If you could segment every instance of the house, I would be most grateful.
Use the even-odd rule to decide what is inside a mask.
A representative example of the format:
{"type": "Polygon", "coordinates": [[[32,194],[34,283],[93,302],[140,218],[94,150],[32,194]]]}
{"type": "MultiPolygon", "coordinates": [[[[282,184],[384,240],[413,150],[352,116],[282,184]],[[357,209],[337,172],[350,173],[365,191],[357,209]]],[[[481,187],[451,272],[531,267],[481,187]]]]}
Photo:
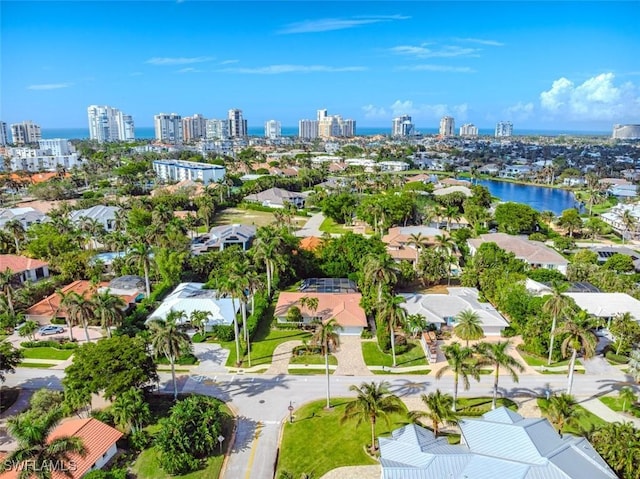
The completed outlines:
{"type": "Polygon", "coordinates": [[[586,438],[569,435],[560,436],[546,418],[525,418],[503,406],[484,414],[480,419],[460,419],[459,424],[461,431],[461,445],[450,445],[446,437],[436,438],[432,431],[414,424],[410,424],[393,431],[390,438],[379,437],[381,473],[381,479],[426,479],[435,478],[460,479],[500,478],[519,479],[613,479],[617,476],[592,446],[586,438]]]}
{"type": "Polygon", "coordinates": [[[633,204],[619,204],[615,206],[607,212],[602,214],[600,217],[603,221],[609,225],[619,234],[626,238],[634,238],[638,236],[638,226],[632,226],[630,231],[623,220],[626,214],[630,215],[634,220],[637,225],[640,220],[640,204],[635,203],[633,204]]]}
{"type": "MultiPolygon", "coordinates": [[[[184,179],[175,184],[169,185],[159,186],[151,191],[150,194],[153,197],[160,195],[183,194],[190,198],[194,198],[202,195],[207,188],[200,182],[189,179],[184,179]]],[[[213,187],[218,186],[218,184],[214,183],[207,187],[213,187]]]]}
{"type": "Polygon", "coordinates": [[[100,223],[107,233],[114,231],[115,227],[117,212],[121,210],[121,208],[112,206],[97,205],[90,208],[86,209],[72,211],[69,215],[70,220],[75,223],[79,223],[84,219],[94,220],[100,223]]]}
{"type": "Polygon", "coordinates": [[[608,189],[608,192],[612,195],[618,198],[634,198],[638,196],[638,187],[633,184],[627,185],[619,185],[613,186],[608,189]]]}
{"type": "Polygon", "coordinates": [[[500,166],[498,164],[494,163],[490,163],[480,167],[477,169],[477,173],[482,174],[486,174],[494,176],[498,174],[500,170],[500,166]]]}
{"type": "Polygon", "coordinates": [[[433,193],[436,196],[442,196],[454,193],[461,193],[467,197],[471,197],[473,193],[472,192],[469,187],[461,185],[453,185],[436,189],[433,193]]]}
{"type": "Polygon", "coordinates": [[[387,234],[381,238],[387,247],[387,251],[394,260],[398,262],[404,260],[414,263],[417,259],[418,255],[417,246],[412,243],[412,236],[420,236],[423,240],[425,246],[436,244],[436,236],[448,236],[448,232],[427,226],[408,226],[404,227],[393,227],[389,229],[387,234]]]}
{"type": "Polygon", "coordinates": [[[623,313],[629,312],[636,321],[640,321],[640,301],[625,293],[608,293],[598,292],[594,293],[584,292],[567,292],[563,294],[573,299],[576,303],[578,307],[586,311],[590,314],[596,317],[607,321],[623,313]]]}
{"type": "Polygon", "coordinates": [[[248,250],[256,234],[256,227],[251,225],[231,224],[233,225],[224,225],[212,227],[208,233],[193,240],[191,246],[192,253],[199,254],[214,250],[223,250],[227,247],[235,245],[239,245],[244,251],[248,250]]]}
{"type": "Polygon", "coordinates": [[[517,259],[523,260],[533,268],[540,268],[556,270],[563,274],[566,274],[569,261],[552,249],[540,242],[532,241],[518,236],[514,236],[503,233],[495,233],[491,234],[482,234],[479,238],[469,239],[467,243],[470,249],[470,254],[473,256],[482,244],[492,242],[505,251],[513,253],[517,259]]]}
{"type": "Polygon", "coordinates": [[[478,314],[483,331],[485,336],[500,336],[502,330],[509,325],[508,321],[489,303],[480,302],[478,296],[479,292],[476,288],[454,287],[448,287],[448,294],[425,294],[411,293],[401,294],[406,299],[402,304],[408,314],[417,314],[423,317],[427,323],[432,324],[438,329],[443,326],[456,326],[456,317],[463,311],[470,310],[478,314]]]}
{"type": "MultiPolygon", "coordinates": [[[[61,288],[60,291],[63,295],[73,292],[78,294],[87,299],[91,298],[96,292],[101,293],[109,289],[111,294],[121,297],[125,304],[127,309],[141,299],[145,295],[137,289],[117,289],[111,290],[111,283],[103,282],[96,286],[89,281],[85,280],[77,280],[61,288]]],[[[59,293],[54,293],[28,308],[25,312],[25,319],[37,322],[42,325],[49,323],[53,318],[67,318],[67,313],[64,309],[60,307],[61,297],[59,293]]]]}
{"type": "Polygon", "coordinates": [[[306,292],[280,292],[274,314],[279,323],[287,323],[287,312],[294,306],[299,308],[303,318],[303,324],[309,324],[314,320],[326,321],[335,318],[338,325],[342,327],[339,335],[359,336],[367,325],[366,315],[360,304],[362,297],[360,293],[306,292]],[[303,306],[300,301],[304,298],[318,298],[318,307],[312,311],[307,305],[303,306]]]}
{"type": "Polygon", "coordinates": [[[48,263],[35,259],[29,258],[24,256],[9,254],[0,255],[0,272],[4,272],[8,269],[13,273],[16,278],[21,284],[27,281],[36,281],[49,276],[48,263]]]}
{"type": "MultiPolygon", "coordinates": [[[[120,431],[94,418],[86,419],[69,419],[62,422],[51,432],[48,438],[48,442],[63,437],[73,437],[80,438],[85,448],[85,457],[75,453],[69,453],[69,462],[68,467],[61,467],[51,473],[51,479],[80,479],[91,471],[103,468],[117,454],[117,442],[123,435],[120,431]]],[[[19,466],[0,474],[0,479],[17,479],[19,475],[19,466]]]]}
{"type": "Polygon", "coordinates": [[[189,323],[191,314],[195,311],[204,311],[210,313],[209,318],[204,325],[206,331],[210,331],[215,325],[231,325],[240,307],[239,301],[235,301],[227,297],[220,297],[218,291],[209,289],[203,289],[205,283],[181,283],[176,287],[172,293],[168,295],[160,305],[150,316],[147,322],[156,319],[160,319],[165,320],[168,314],[172,311],[181,311],[185,313],[185,319],[181,320],[179,324],[189,323]]]}
{"type": "Polygon", "coordinates": [[[499,172],[499,176],[505,178],[521,178],[530,174],[532,169],[526,165],[505,165],[503,169],[499,172]]]}
{"type": "Polygon", "coordinates": [[[261,204],[262,206],[274,208],[284,208],[286,204],[290,204],[298,208],[304,208],[306,197],[304,194],[296,192],[292,192],[279,188],[271,188],[259,193],[248,195],[242,199],[244,201],[261,204]]]}
{"type": "Polygon", "coordinates": [[[7,223],[16,220],[20,222],[25,230],[34,224],[42,223],[49,218],[39,211],[31,207],[19,207],[17,208],[8,208],[0,209],[0,229],[4,229],[7,223]]]}
{"type": "Polygon", "coordinates": [[[594,252],[598,255],[598,262],[603,263],[607,261],[612,255],[619,254],[628,256],[632,259],[636,272],[640,271],[640,254],[634,250],[623,246],[599,246],[588,248],[594,252]]]}

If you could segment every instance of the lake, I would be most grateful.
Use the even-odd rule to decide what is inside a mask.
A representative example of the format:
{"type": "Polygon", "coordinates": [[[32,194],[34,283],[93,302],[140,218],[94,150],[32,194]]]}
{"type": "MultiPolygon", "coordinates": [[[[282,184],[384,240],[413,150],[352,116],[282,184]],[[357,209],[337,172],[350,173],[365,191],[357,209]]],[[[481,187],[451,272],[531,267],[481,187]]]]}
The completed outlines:
{"type": "Polygon", "coordinates": [[[558,215],[562,213],[563,210],[571,208],[578,207],[578,203],[575,198],[573,193],[566,190],[560,189],[518,184],[504,181],[488,180],[476,180],[477,184],[487,187],[492,195],[505,202],[516,202],[526,204],[539,211],[551,210],[558,215]]]}

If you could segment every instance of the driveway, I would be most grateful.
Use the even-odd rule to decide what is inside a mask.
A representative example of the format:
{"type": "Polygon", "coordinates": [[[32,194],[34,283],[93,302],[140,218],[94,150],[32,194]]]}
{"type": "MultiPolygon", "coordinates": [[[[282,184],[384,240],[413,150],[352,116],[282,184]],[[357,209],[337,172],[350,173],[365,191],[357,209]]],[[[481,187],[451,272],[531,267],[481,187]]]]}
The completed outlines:
{"type": "MultiPolygon", "coordinates": [[[[51,340],[56,341],[62,339],[69,339],[69,335],[68,328],[64,325],[61,326],[65,329],[63,333],[47,335],[42,335],[38,333],[35,334],[35,341],[44,341],[51,340]]],[[[85,329],[79,326],[73,326],[72,331],[73,337],[77,342],[81,344],[86,342],[85,329]]],[[[106,335],[101,328],[94,326],[90,326],[88,329],[89,337],[91,341],[96,341],[106,335]]],[[[8,335],[7,340],[17,347],[23,342],[32,340],[29,337],[20,337],[16,331],[9,336],[8,335]]]]}
{"type": "Polygon", "coordinates": [[[304,237],[313,236],[320,237],[324,234],[319,228],[325,218],[322,213],[313,214],[303,227],[295,232],[295,235],[299,237],[304,237]]]}
{"type": "Polygon", "coordinates": [[[190,371],[193,374],[224,373],[228,372],[225,366],[229,354],[229,350],[222,348],[219,344],[211,343],[193,343],[193,354],[199,359],[200,363],[190,371]]]}

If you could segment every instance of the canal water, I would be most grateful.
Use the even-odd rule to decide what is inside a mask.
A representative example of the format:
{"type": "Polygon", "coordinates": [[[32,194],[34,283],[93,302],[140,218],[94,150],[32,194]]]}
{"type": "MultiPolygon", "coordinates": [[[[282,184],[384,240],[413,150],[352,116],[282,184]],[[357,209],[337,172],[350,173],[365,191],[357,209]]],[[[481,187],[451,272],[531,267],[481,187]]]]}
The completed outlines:
{"type": "Polygon", "coordinates": [[[518,184],[504,181],[488,180],[474,180],[474,184],[476,183],[484,186],[488,188],[492,196],[498,197],[502,202],[513,202],[524,203],[541,212],[547,210],[553,211],[557,215],[561,214],[563,210],[571,208],[576,208],[580,209],[580,204],[575,198],[574,194],[569,191],[561,189],[518,184]]]}

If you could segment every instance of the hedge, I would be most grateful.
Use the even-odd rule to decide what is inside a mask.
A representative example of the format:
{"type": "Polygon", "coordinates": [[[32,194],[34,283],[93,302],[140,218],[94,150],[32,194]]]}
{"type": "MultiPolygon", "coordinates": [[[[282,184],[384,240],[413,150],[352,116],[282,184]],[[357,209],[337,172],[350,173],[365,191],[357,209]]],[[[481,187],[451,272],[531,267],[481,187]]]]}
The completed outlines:
{"type": "Polygon", "coordinates": [[[612,351],[608,351],[605,356],[606,358],[607,359],[615,363],[620,364],[627,364],[629,360],[629,358],[625,356],[616,354],[612,351]]]}
{"type": "Polygon", "coordinates": [[[26,348],[41,348],[48,347],[61,350],[70,350],[78,348],[78,344],[74,342],[67,342],[61,343],[56,341],[50,340],[44,341],[28,341],[21,343],[21,347],[26,348]]]}

